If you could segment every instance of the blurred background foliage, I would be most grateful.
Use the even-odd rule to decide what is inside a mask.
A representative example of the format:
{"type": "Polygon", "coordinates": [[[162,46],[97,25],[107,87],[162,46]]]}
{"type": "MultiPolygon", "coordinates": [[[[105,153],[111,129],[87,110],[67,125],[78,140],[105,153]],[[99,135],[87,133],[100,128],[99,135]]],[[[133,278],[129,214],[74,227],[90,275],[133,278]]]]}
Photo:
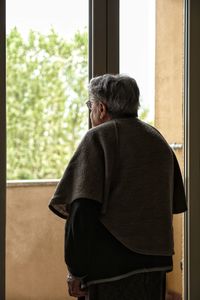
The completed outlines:
{"type": "MultiPolygon", "coordinates": [[[[67,40],[58,35],[52,28],[48,35],[44,35],[38,32],[30,31],[28,38],[24,39],[17,28],[13,28],[7,36],[7,179],[11,180],[34,179],[57,179],[61,177],[68,162],[81,139],[88,128],[88,112],[85,103],[88,96],[87,92],[88,78],[88,35],[86,31],[76,33],[72,40],[67,40]]],[[[139,115],[141,119],[146,120],[151,123],[148,119],[148,109],[142,108],[139,115]]]]}
{"type": "Polygon", "coordinates": [[[68,41],[57,35],[53,28],[48,35],[42,35],[41,33],[30,31],[28,39],[24,40],[17,29],[15,27],[7,36],[7,137],[7,179],[41,179],[60,178],[66,165],[69,160],[82,136],[88,127],[88,112],[85,103],[87,99],[88,69],[88,60],[87,36],[86,32],[81,33],[77,32],[72,40],[68,41]]]}

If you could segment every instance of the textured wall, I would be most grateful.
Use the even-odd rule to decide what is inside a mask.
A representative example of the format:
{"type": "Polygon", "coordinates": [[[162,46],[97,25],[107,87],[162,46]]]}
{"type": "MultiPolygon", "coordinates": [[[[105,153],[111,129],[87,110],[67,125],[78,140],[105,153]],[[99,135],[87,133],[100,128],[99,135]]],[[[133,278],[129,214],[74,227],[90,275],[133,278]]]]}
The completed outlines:
{"type": "Polygon", "coordinates": [[[64,249],[63,245],[64,221],[53,214],[48,208],[48,202],[55,188],[55,185],[10,186],[7,190],[7,249],[6,266],[7,270],[6,279],[6,300],[59,300],[76,299],[69,297],[66,288],[66,267],[64,261],[64,249]]]}
{"type": "MultiPolygon", "coordinates": [[[[183,0],[157,0],[156,13],[156,76],[155,80],[156,84],[155,98],[155,125],[164,135],[170,144],[175,142],[178,143],[183,144],[184,131],[183,122],[183,70],[184,66],[183,55],[184,44],[183,39],[184,36],[183,29],[184,24],[183,19],[183,0]]],[[[168,288],[180,293],[182,293],[182,273],[180,267],[180,263],[182,258],[183,226],[182,227],[183,219],[182,215],[175,215],[174,220],[175,250],[174,263],[174,271],[168,275],[168,288]]],[[[183,171],[183,150],[177,150],[175,153],[183,171]]]]}

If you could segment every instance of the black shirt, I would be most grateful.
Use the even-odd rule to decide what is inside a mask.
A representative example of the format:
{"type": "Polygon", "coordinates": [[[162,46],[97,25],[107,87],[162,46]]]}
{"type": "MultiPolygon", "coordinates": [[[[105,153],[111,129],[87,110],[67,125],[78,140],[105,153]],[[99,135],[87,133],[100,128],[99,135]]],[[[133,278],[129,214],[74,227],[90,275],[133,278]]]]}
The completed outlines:
{"type": "Polygon", "coordinates": [[[81,279],[82,286],[86,286],[92,283],[98,282],[102,282],[119,279],[131,275],[135,273],[160,270],[172,271],[173,265],[172,256],[168,256],[146,255],[134,252],[126,247],[109,232],[99,220],[100,210],[101,204],[96,201],[88,199],[76,199],[71,205],[70,215],[66,223],[65,234],[65,261],[71,274],[81,279]]]}

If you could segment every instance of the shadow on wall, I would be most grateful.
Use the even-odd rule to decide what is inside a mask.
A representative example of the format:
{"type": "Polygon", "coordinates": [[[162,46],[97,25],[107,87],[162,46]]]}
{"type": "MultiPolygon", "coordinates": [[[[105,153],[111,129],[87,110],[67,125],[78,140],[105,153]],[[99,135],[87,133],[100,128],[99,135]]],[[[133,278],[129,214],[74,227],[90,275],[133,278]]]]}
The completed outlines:
{"type": "Polygon", "coordinates": [[[182,300],[182,298],[181,294],[177,293],[173,291],[169,291],[171,290],[167,291],[166,298],[166,300],[182,300]]]}

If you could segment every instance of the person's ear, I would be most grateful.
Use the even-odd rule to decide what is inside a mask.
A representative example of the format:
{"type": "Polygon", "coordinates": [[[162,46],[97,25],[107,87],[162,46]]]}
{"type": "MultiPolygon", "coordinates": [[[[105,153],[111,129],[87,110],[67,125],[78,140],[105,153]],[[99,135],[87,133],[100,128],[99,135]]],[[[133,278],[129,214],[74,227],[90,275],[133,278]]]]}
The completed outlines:
{"type": "Polygon", "coordinates": [[[107,110],[105,104],[100,102],[99,108],[100,114],[100,119],[103,119],[105,116],[107,112],[107,110]]]}

